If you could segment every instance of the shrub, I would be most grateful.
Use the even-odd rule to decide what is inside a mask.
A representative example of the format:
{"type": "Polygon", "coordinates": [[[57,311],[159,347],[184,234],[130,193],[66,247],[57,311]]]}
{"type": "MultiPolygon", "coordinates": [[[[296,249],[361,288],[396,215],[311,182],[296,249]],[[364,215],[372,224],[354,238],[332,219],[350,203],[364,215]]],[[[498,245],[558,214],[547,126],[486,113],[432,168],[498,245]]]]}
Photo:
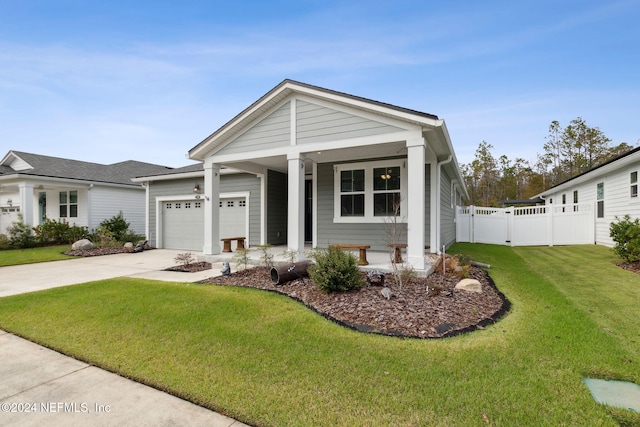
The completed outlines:
{"type": "Polygon", "coordinates": [[[8,236],[4,234],[0,234],[0,250],[6,250],[11,248],[10,240],[9,240],[8,236]]]}
{"type": "Polygon", "coordinates": [[[112,217],[104,220],[100,223],[100,227],[105,227],[112,235],[114,239],[118,242],[122,242],[129,241],[124,238],[129,237],[132,233],[129,229],[130,223],[126,221],[123,215],[122,211],[120,211],[119,214],[112,217]]]}
{"type": "Polygon", "coordinates": [[[232,258],[236,263],[236,267],[243,265],[245,270],[246,268],[247,270],[247,265],[250,259],[249,255],[250,251],[249,249],[243,248],[238,248],[232,258]]]}
{"type": "Polygon", "coordinates": [[[315,251],[314,256],[316,263],[309,268],[309,275],[317,287],[325,292],[342,291],[347,291],[360,288],[364,283],[357,265],[358,259],[352,254],[336,247],[331,246],[326,250],[315,251]]]}
{"type": "Polygon", "coordinates": [[[195,260],[195,257],[189,252],[185,252],[187,253],[182,253],[177,255],[174,259],[176,263],[185,267],[189,267],[195,260]]]}
{"type": "Polygon", "coordinates": [[[35,235],[39,245],[45,246],[50,245],[73,243],[88,234],[88,227],[71,226],[63,220],[56,221],[48,219],[46,219],[43,224],[35,227],[34,228],[35,235]]]}
{"type": "Polygon", "coordinates": [[[616,216],[616,221],[611,223],[610,228],[610,235],[615,243],[613,250],[619,257],[628,262],[640,261],[640,219],[636,218],[633,221],[628,213],[621,219],[616,216]]]}
{"type": "Polygon", "coordinates": [[[98,246],[117,246],[118,244],[113,234],[106,226],[101,226],[96,229],[89,235],[89,239],[98,246]]]}
{"type": "Polygon", "coordinates": [[[269,249],[273,246],[269,244],[265,244],[263,245],[257,246],[258,250],[262,251],[261,252],[261,259],[266,267],[269,268],[273,267],[274,254],[270,253],[269,249]]]}
{"type": "Polygon", "coordinates": [[[7,230],[10,243],[11,247],[24,248],[30,248],[36,246],[37,241],[33,233],[33,228],[23,222],[22,221],[22,217],[20,214],[18,222],[13,222],[11,226],[7,230]]]}

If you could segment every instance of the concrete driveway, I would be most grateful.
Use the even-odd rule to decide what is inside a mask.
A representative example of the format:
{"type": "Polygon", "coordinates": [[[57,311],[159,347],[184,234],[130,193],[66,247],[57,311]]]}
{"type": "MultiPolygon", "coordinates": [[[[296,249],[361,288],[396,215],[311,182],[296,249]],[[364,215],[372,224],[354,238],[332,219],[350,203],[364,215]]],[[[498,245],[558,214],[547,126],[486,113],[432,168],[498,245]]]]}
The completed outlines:
{"type": "Polygon", "coordinates": [[[161,271],[176,265],[174,258],[183,251],[160,249],[156,249],[137,253],[130,253],[81,258],[16,266],[0,267],[0,297],[41,290],[50,288],[124,276],[178,282],[194,282],[210,277],[220,275],[222,263],[214,263],[211,270],[193,273],[173,272],[161,271]]]}
{"type": "MultiPolygon", "coordinates": [[[[41,426],[104,426],[125,425],[148,426],[194,426],[239,427],[245,424],[176,397],[82,362],[0,330],[0,425],[41,426]]],[[[215,264],[211,270],[195,273],[166,272],[161,270],[176,265],[174,258],[181,251],[161,250],[157,249],[136,254],[120,254],[0,268],[0,297],[50,288],[122,276],[181,282],[191,282],[218,275],[222,265],[215,264]]]]}

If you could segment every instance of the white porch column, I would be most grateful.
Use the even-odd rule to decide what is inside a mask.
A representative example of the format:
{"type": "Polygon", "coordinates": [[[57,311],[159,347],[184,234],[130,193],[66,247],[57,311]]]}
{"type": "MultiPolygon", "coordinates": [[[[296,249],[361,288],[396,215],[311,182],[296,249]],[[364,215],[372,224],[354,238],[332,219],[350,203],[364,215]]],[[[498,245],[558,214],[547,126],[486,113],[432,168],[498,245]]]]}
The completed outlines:
{"type": "Polygon", "coordinates": [[[305,208],[304,202],[305,178],[305,159],[303,155],[296,153],[287,156],[288,164],[288,174],[287,178],[288,184],[288,210],[287,241],[288,249],[298,252],[297,259],[303,259],[304,242],[305,208]]]}
{"type": "Polygon", "coordinates": [[[203,255],[211,255],[220,254],[219,221],[220,216],[219,212],[220,192],[220,165],[205,162],[204,168],[205,176],[204,188],[205,200],[204,206],[205,210],[204,233],[204,240],[203,255]]]}
{"type": "Polygon", "coordinates": [[[425,243],[425,142],[424,138],[415,138],[417,139],[408,140],[406,144],[408,149],[407,162],[408,185],[407,204],[407,258],[410,265],[417,270],[425,270],[426,265],[424,249],[425,243]]]}
{"type": "Polygon", "coordinates": [[[23,219],[24,224],[34,227],[34,185],[29,183],[23,183],[25,182],[19,184],[20,196],[21,200],[20,211],[22,213],[23,219]]]}
{"type": "Polygon", "coordinates": [[[439,195],[439,187],[438,183],[439,179],[439,170],[437,164],[437,158],[430,162],[430,177],[429,181],[430,185],[430,246],[430,252],[435,253],[440,253],[438,239],[439,217],[438,209],[439,205],[438,201],[439,195]]]}

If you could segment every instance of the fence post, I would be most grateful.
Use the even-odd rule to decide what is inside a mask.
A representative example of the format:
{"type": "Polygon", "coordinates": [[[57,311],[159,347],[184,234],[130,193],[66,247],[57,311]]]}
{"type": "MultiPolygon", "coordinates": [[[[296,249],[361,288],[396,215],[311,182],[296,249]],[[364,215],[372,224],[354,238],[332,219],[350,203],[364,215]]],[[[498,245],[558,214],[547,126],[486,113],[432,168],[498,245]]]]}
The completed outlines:
{"type": "Polygon", "coordinates": [[[545,206],[547,217],[547,236],[548,246],[553,246],[554,244],[553,237],[554,239],[554,233],[553,231],[554,223],[553,206],[554,205],[550,204],[545,206]]]}
{"type": "Polygon", "coordinates": [[[505,209],[506,221],[507,233],[505,242],[507,246],[514,246],[512,240],[514,225],[513,215],[511,215],[512,211],[515,208],[513,207],[509,208],[508,207],[506,211],[505,209]]]}
{"type": "Polygon", "coordinates": [[[470,235],[470,241],[471,243],[475,243],[475,206],[471,204],[470,209],[470,217],[469,221],[470,221],[469,225],[470,235]]]}

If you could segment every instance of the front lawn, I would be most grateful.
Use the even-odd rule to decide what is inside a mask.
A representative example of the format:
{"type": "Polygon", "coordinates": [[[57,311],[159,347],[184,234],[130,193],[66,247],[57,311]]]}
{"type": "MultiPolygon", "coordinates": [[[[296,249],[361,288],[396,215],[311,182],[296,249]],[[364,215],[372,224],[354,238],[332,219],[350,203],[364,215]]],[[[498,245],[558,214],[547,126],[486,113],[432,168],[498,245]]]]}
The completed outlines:
{"type": "Polygon", "coordinates": [[[630,380],[640,384],[639,304],[640,277],[616,267],[610,249],[592,246],[568,248],[511,248],[502,246],[459,244],[450,251],[470,254],[478,261],[493,264],[490,272],[498,287],[512,301],[512,312],[488,329],[452,338],[437,340],[400,339],[359,333],[340,327],[286,297],[253,289],[162,282],[121,278],[60,288],[0,299],[0,327],[88,362],[167,391],[253,425],[418,425],[441,426],[464,425],[611,425],[640,423],[640,415],[595,404],[582,380],[584,376],[630,380]]]}
{"type": "Polygon", "coordinates": [[[70,245],[61,245],[59,246],[53,246],[23,249],[18,249],[4,250],[0,251],[0,267],[14,265],[28,264],[35,263],[52,261],[73,258],[72,256],[64,255],[63,252],[70,250],[70,245]]]}

